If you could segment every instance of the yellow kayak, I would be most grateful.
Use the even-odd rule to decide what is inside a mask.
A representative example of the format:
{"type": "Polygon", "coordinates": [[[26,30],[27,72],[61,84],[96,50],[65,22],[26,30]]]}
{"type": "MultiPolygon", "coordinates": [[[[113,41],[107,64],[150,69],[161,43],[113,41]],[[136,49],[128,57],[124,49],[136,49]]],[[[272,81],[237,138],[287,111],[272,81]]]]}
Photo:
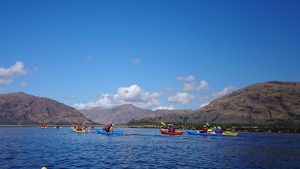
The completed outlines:
{"type": "Polygon", "coordinates": [[[226,131],[222,133],[222,136],[237,136],[238,134],[239,133],[229,132],[226,131]]]}
{"type": "Polygon", "coordinates": [[[85,133],[85,130],[79,130],[73,129],[74,132],[81,133],[85,133]]]}

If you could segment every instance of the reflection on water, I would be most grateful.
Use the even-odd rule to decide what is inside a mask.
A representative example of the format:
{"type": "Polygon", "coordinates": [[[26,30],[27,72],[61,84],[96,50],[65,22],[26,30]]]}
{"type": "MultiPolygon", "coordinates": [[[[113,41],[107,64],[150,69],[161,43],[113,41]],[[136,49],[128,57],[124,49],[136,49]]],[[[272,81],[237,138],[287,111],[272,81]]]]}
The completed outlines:
{"type": "Polygon", "coordinates": [[[73,133],[70,128],[55,129],[53,128],[44,129],[24,127],[20,128],[15,127],[9,128],[3,126],[0,130],[0,150],[1,154],[0,159],[0,168],[40,168],[46,165],[48,169],[55,168],[300,168],[300,134],[294,134],[251,133],[242,133],[237,137],[210,137],[186,135],[180,136],[175,136],[161,135],[157,129],[120,129],[127,135],[121,136],[109,136],[92,133],[84,134],[73,133]]]}

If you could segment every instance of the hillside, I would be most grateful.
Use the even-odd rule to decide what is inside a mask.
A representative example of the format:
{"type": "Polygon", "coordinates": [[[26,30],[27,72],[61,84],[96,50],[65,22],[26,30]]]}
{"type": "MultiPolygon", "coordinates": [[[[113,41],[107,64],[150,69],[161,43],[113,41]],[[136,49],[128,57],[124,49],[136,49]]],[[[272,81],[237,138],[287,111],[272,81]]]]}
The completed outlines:
{"type": "Polygon", "coordinates": [[[93,108],[88,110],[81,110],[81,114],[82,113],[87,117],[98,123],[102,124],[113,123],[123,124],[128,122],[134,119],[136,120],[139,119],[146,117],[155,117],[163,115],[176,114],[184,114],[192,110],[158,110],[154,111],[149,109],[145,109],[139,108],[131,104],[124,104],[110,109],[106,109],[98,107],[93,108]]]}
{"type": "Polygon", "coordinates": [[[273,81],[271,82],[259,83],[236,91],[226,96],[224,96],[213,101],[208,105],[198,110],[193,111],[184,115],[165,115],[147,120],[156,121],[161,120],[175,122],[204,122],[202,121],[221,123],[255,124],[288,124],[286,123],[300,124],[300,83],[296,82],[281,82],[273,81]]]}
{"type": "Polygon", "coordinates": [[[41,123],[54,124],[62,124],[83,123],[81,122],[91,123],[91,121],[89,120],[77,110],[71,107],[50,99],[46,98],[33,96],[25,93],[12,93],[8,94],[0,94],[0,124],[37,124],[41,123]]]}
{"type": "Polygon", "coordinates": [[[152,112],[151,110],[138,108],[131,104],[126,104],[118,106],[117,106],[110,109],[106,109],[98,107],[93,108],[88,110],[81,110],[81,113],[93,120],[93,121],[101,124],[116,123],[126,123],[131,120],[134,119],[138,119],[144,117],[148,115],[148,113],[152,112]]]}

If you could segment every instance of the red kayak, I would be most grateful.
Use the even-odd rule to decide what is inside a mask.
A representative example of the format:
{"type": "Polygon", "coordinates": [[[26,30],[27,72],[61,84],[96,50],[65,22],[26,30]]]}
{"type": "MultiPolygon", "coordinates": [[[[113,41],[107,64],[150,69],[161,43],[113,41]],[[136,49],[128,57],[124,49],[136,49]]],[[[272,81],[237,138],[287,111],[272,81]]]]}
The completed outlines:
{"type": "Polygon", "coordinates": [[[160,130],[161,134],[175,135],[182,135],[185,133],[183,131],[179,131],[175,132],[177,131],[173,132],[170,132],[166,129],[162,129],[160,130]]]}

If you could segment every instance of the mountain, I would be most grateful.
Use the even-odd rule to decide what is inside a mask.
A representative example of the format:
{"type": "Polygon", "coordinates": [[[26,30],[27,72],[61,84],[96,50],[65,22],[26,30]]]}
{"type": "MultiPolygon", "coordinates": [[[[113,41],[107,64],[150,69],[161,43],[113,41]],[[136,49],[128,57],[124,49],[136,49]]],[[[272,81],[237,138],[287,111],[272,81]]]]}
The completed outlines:
{"type": "Polygon", "coordinates": [[[88,117],[94,121],[101,124],[116,123],[123,124],[121,123],[126,123],[133,119],[138,119],[144,117],[149,113],[152,112],[151,110],[138,108],[131,104],[125,104],[123,105],[117,106],[110,109],[106,109],[98,107],[87,110],[81,110],[81,113],[88,117]]]}
{"type": "Polygon", "coordinates": [[[276,124],[280,123],[283,124],[287,123],[300,124],[300,82],[286,82],[270,81],[272,82],[258,83],[236,91],[230,94],[217,99],[213,101],[208,105],[202,108],[183,115],[164,115],[147,120],[157,121],[161,120],[175,122],[200,122],[204,121],[208,122],[225,123],[252,124],[276,124]]]}
{"type": "Polygon", "coordinates": [[[95,107],[90,109],[84,109],[79,111],[83,114],[83,115],[89,119],[92,119],[94,122],[99,123],[101,124],[101,120],[102,114],[106,114],[105,112],[109,111],[111,109],[107,109],[99,107],[95,107]]]}
{"type": "Polygon", "coordinates": [[[106,109],[98,107],[86,110],[81,110],[81,114],[82,113],[87,117],[98,123],[103,124],[112,123],[116,123],[123,124],[128,122],[134,119],[140,119],[146,117],[155,117],[168,114],[179,114],[188,112],[190,110],[158,110],[154,111],[149,109],[145,109],[139,108],[131,104],[126,104],[118,106],[117,106],[110,109],[106,109]]]}
{"type": "Polygon", "coordinates": [[[88,123],[92,123],[85,116],[75,109],[71,107],[50,99],[41,97],[34,96],[24,93],[12,93],[8,94],[0,94],[0,124],[37,124],[41,123],[54,124],[64,124],[81,123],[83,122],[88,123]]]}

